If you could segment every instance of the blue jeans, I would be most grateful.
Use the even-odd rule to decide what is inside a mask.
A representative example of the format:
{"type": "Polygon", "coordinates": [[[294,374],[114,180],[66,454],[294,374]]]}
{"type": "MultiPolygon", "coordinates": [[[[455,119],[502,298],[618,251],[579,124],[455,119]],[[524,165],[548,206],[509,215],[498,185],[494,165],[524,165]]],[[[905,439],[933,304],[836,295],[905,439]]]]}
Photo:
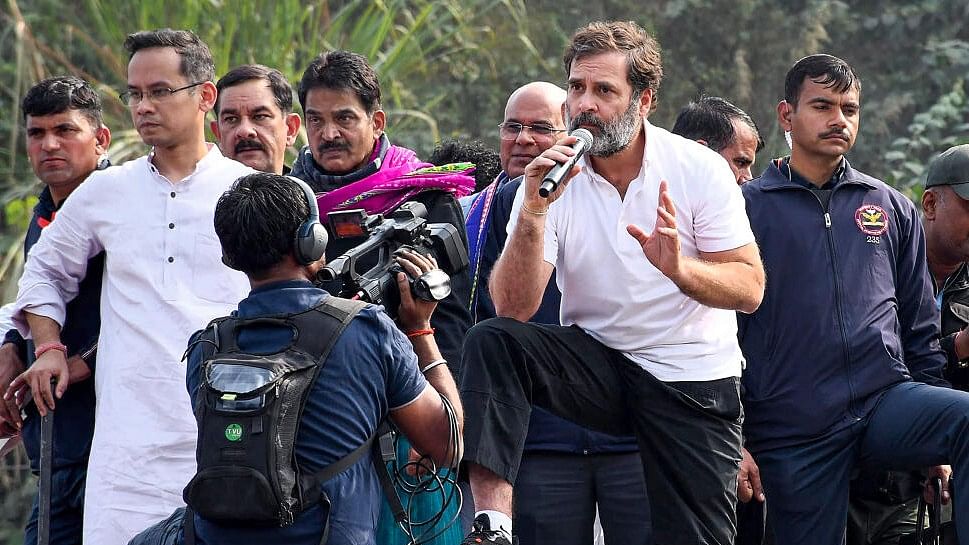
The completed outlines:
{"type": "MultiPolygon", "coordinates": [[[[86,464],[76,464],[53,469],[51,475],[51,502],[50,545],[81,545],[82,538],[83,505],[86,468],[86,464]]],[[[25,530],[25,544],[30,545],[37,543],[37,528],[39,512],[39,491],[34,497],[32,509],[25,530]]]]}
{"type": "MultiPolygon", "coordinates": [[[[839,545],[844,543],[851,470],[857,466],[900,470],[924,468],[947,463],[952,465],[955,491],[969,491],[969,393],[915,382],[905,382],[888,388],[870,413],[848,427],[803,444],[752,453],[760,468],[768,504],[768,523],[776,536],[776,543],[788,545],[839,545]]],[[[969,545],[969,496],[963,494],[962,501],[955,501],[954,512],[961,545],[969,545]]]]}
{"type": "Polygon", "coordinates": [[[539,453],[528,452],[524,454],[514,492],[514,529],[521,545],[590,545],[593,541],[593,528],[597,505],[606,544],[649,545],[653,543],[642,459],[638,451],[633,453],[599,454],[539,453]]]}

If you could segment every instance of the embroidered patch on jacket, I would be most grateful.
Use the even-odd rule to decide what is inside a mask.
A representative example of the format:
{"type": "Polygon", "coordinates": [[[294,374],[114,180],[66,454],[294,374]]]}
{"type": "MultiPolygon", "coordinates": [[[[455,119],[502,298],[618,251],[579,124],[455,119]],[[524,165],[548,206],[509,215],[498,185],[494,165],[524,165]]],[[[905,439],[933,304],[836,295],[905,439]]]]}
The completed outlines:
{"type": "Polygon", "coordinates": [[[857,225],[862,232],[868,235],[877,236],[884,234],[888,228],[888,218],[884,209],[877,205],[864,204],[855,211],[855,220],[857,225]]]}

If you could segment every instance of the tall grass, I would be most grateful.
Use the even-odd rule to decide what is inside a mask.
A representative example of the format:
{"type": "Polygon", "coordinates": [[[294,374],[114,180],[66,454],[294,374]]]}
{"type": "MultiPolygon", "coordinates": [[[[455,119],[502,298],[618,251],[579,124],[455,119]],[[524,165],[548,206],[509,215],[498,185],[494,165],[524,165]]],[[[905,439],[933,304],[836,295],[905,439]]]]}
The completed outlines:
{"type": "MultiPolygon", "coordinates": [[[[39,183],[31,172],[24,148],[24,134],[19,107],[20,98],[32,84],[51,75],[75,74],[89,81],[102,93],[106,123],[112,131],[111,158],[117,164],[147,151],[130,123],[128,110],[116,96],[124,87],[127,56],[122,47],[124,37],[133,31],[166,27],[194,30],[211,48],[219,75],[238,64],[259,63],[278,68],[294,83],[312,58],[325,49],[350,49],[368,57],[378,73],[393,135],[420,134],[419,141],[431,145],[440,137],[433,109],[446,91],[427,78],[432,63],[464,62],[472,56],[493,67],[488,44],[496,39],[487,20],[522,20],[523,4],[514,0],[369,0],[273,0],[157,0],[153,2],[133,2],[129,0],[0,0],[0,93],[0,304],[13,297],[20,272],[22,236],[39,183]]],[[[26,509],[31,487],[13,476],[10,456],[0,462],[0,495],[9,501],[0,502],[0,541],[17,542],[23,513],[9,510],[26,509]]]]}
{"type": "MultiPolygon", "coordinates": [[[[167,27],[193,30],[211,47],[219,75],[242,63],[259,63],[278,68],[295,83],[310,60],[325,49],[349,49],[367,56],[378,72],[393,135],[414,134],[416,142],[428,147],[439,139],[439,128],[431,110],[445,92],[424,77],[432,63],[462,62],[473,54],[490,64],[487,42],[495,39],[486,20],[522,20],[523,5],[512,1],[402,0],[274,0],[162,0],[154,2],[132,2],[128,0],[82,0],[74,3],[61,0],[1,0],[5,5],[0,13],[0,93],[0,201],[5,205],[37,192],[38,184],[25,157],[19,99],[32,84],[51,75],[71,73],[90,81],[103,94],[106,122],[113,134],[110,156],[117,163],[144,154],[145,148],[131,125],[127,109],[116,96],[124,86],[127,57],[121,46],[126,35],[137,30],[167,27]]],[[[23,217],[5,206],[0,215],[0,262],[7,262],[18,251],[23,217]]],[[[18,272],[12,265],[0,279],[0,294],[18,272]]],[[[297,144],[306,142],[303,134],[297,144]]]]}

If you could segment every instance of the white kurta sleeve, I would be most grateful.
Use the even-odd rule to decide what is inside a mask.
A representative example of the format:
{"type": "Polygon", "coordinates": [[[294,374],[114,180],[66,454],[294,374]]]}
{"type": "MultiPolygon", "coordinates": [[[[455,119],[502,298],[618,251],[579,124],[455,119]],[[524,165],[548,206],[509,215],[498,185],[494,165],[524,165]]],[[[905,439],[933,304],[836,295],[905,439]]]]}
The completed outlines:
{"type": "Polygon", "coordinates": [[[93,176],[75,190],[57,213],[53,222],[44,229],[38,241],[31,249],[26,260],[23,274],[18,285],[19,289],[11,317],[14,325],[25,337],[29,337],[29,330],[24,311],[50,318],[63,325],[66,311],[66,304],[77,295],[79,283],[86,275],[88,260],[101,251],[102,247],[93,230],[91,211],[105,208],[98,205],[98,186],[103,184],[93,183],[93,176]]]}

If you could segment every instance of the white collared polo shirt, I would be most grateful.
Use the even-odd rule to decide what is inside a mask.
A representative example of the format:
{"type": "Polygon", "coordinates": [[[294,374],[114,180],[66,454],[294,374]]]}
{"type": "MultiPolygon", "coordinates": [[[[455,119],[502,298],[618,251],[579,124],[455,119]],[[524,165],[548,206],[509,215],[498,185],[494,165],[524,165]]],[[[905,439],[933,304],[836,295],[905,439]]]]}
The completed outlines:
{"type": "MultiPolygon", "coordinates": [[[[736,315],[733,311],[708,307],[684,295],[677,286],[647,260],[638,242],[625,231],[628,224],[635,224],[651,233],[656,221],[660,181],[666,180],[675,208],[682,255],[697,258],[701,252],[711,253],[736,249],[755,241],[745,211],[744,198],[724,158],[706,147],[644,122],[646,141],[643,168],[629,186],[624,200],[612,185],[592,170],[591,163],[581,158],[582,172],[574,178],[562,196],[550,206],[545,229],[544,260],[555,266],[558,286],[562,293],[561,324],[578,326],[607,346],[620,351],[662,381],[703,381],[739,376],[744,362],[737,341],[736,315]]],[[[522,183],[508,226],[509,237],[513,233],[523,197],[522,183]]]]}

